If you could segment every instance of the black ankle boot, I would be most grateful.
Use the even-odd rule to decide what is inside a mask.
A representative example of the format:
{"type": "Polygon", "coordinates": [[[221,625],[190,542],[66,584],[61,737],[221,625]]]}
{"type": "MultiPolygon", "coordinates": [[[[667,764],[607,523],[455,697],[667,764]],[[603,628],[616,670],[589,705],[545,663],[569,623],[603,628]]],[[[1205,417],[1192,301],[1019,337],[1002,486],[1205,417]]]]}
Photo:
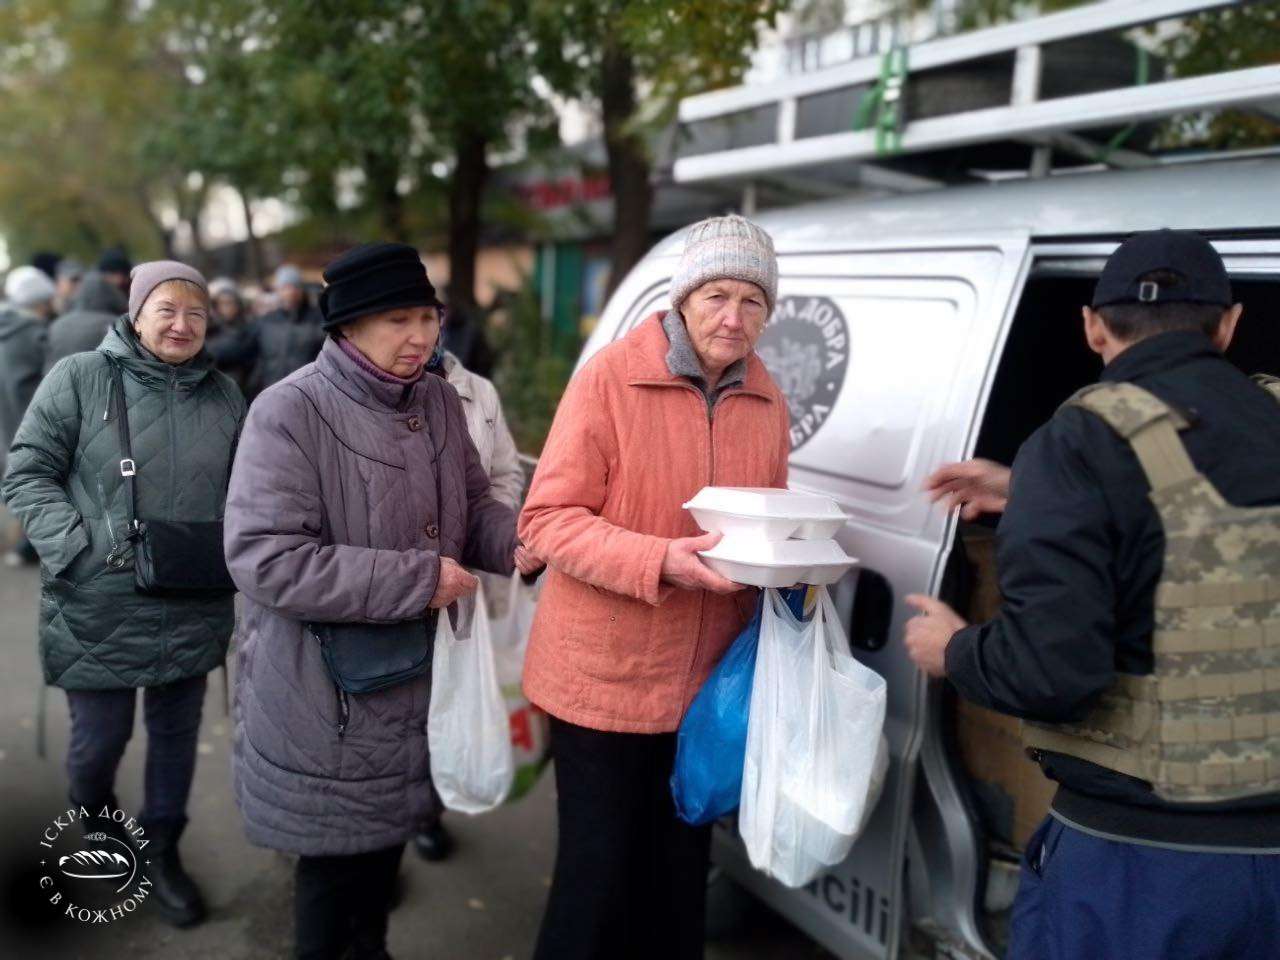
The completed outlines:
{"type": "Polygon", "coordinates": [[[439,819],[421,829],[414,839],[414,847],[420,857],[428,862],[438,862],[447,859],[451,854],[454,848],[454,841],[452,836],[439,819]]]}
{"type": "Polygon", "coordinates": [[[352,919],[352,937],[347,950],[343,956],[343,960],[394,960],[386,950],[387,919],[385,913],[369,916],[356,915],[352,919]]]}
{"type": "Polygon", "coordinates": [[[199,889],[182,866],[177,845],[186,823],[166,823],[147,824],[145,837],[152,842],[141,852],[147,864],[144,869],[152,884],[152,897],[162,918],[173,927],[186,928],[200,923],[206,917],[206,907],[199,889]]]}

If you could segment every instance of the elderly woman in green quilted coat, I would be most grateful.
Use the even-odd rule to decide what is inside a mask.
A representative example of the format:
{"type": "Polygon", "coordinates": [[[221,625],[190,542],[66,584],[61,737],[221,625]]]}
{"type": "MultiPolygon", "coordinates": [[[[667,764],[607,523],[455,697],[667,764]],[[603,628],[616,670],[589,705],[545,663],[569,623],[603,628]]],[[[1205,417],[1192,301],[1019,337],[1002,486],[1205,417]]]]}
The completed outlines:
{"type": "Polygon", "coordinates": [[[70,801],[93,812],[114,803],[114,775],[132,731],[137,689],[142,687],[147,741],[144,805],[137,820],[144,826],[155,905],[165,919],[179,927],[197,923],[204,915],[203,898],[177,858],[177,841],[185,825],[207,674],[224,661],[234,621],[233,595],[199,598],[146,596],[136,591],[132,547],[124,536],[131,515],[114,390],[116,367],[121,372],[136,484],[136,516],[157,520],[213,521],[222,519],[231,462],[246,407],[235,383],[214,369],[204,346],[209,307],[207,285],[199,272],[176,261],[141,264],[133,271],[128,314],[117,319],[96,351],[75,354],[57,362],[38,389],[14,438],[2,491],[9,508],[18,516],[41,559],[40,652],[46,682],[65,689],[72,722],[67,764],[70,801]]]}

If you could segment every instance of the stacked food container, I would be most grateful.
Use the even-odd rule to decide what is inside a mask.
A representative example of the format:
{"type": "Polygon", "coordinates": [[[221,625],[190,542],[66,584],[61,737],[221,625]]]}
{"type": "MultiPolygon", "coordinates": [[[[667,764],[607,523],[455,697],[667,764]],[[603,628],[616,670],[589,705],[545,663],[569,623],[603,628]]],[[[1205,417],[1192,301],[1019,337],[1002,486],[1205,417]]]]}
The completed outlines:
{"type": "Polygon", "coordinates": [[[705,487],[685,505],[704,531],[723,533],[723,538],[714,548],[700,554],[712,569],[734,582],[761,587],[789,587],[797,584],[828,585],[838,581],[857,561],[847,555],[834,538],[848,518],[835,501],[827,497],[773,488],[705,487]]]}

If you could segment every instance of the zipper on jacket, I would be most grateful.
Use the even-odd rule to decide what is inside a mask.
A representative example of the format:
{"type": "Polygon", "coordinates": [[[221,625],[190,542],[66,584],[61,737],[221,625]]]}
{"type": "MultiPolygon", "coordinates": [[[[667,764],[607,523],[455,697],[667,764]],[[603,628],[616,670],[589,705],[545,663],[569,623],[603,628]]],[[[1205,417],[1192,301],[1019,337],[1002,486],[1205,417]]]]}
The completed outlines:
{"type": "MultiPolygon", "coordinates": [[[[709,471],[708,485],[715,485],[716,480],[715,472],[714,419],[716,409],[724,398],[732,394],[727,390],[720,393],[707,409],[708,439],[708,467],[709,471]]],[[[686,674],[686,688],[692,677],[694,668],[696,667],[703,643],[703,626],[705,619],[705,608],[707,597],[707,593],[704,589],[701,593],[698,626],[692,658],[686,674]]],[[[683,692],[687,695],[687,690],[683,692]]]]}
{"type": "Polygon", "coordinates": [[[349,721],[349,701],[346,693],[339,685],[335,684],[335,690],[337,694],[338,702],[338,712],[337,733],[340,738],[344,737],[349,721]]]}
{"type": "MultiPolygon", "coordinates": [[[[682,694],[681,707],[688,693],[688,689],[702,647],[707,597],[707,591],[703,589],[700,593],[698,623],[692,655],[686,673],[682,694]]],[[[708,406],[704,395],[695,388],[690,387],[697,392],[706,412],[708,455],[708,468],[707,485],[711,486],[715,485],[714,411],[720,400],[720,395],[708,406]]]]}
{"type": "Polygon", "coordinates": [[[113,561],[116,557],[120,546],[114,531],[114,526],[111,519],[110,510],[101,476],[97,476],[97,486],[100,504],[107,527],[112,547],[106,561],[109,566],[114,566],[113,561]]]}
{"type": "MultiPolygon", "coordinates": [[[[177,372],[172,366],[168,372],[168,384],[166,392],[167,417],[169,422],[170,470],[170,477],[168,503],[168,510],[172,514],[176,500],[176,480],[178,467],[176,429],[176,418],[174,412],[174,399],[176,392],[177,372]]],[[[160,637],[159,663],[163,666],[166,662],[169,646],[167,641],[169,634],[168,624],[170,604],[167,600],[160,605],[162,626],[160,637]]]]}
{"type": "Polygon", "coordinates": [[[169,372],[169,378],[168,389],[166,393],[166,404],[169,423],[169,439],[171,468],[169,489],[168,510],[172,512],[176,501],[178,462],[176,420],[174,408],[177,389],[177,382],[176,370],[171,368],[169,372]]]}
{"type": "MultiPolygon", "coordinates": [[[[727,391],[718,395],[713,403],[708,407],[705,394],[692,384],[687,382],[680,382],[679,386],[690,391],[696,395],[702,408],[706,408],[706,415],[708,450],[708,468],[707,485],[715,485],[714,417],[715,410],[725,396],[732,395],[727,391]]],[[[687,668],[682,695],[682,703],[689,684],[701,650],[703,637],[703,626],[705,619],[706,591],[702,590],[700,596],[698,623],[693,652],[687,668]]]]}
{"type": "MultiPolygon", "coordinates": [[[[110,509],[101,476],[97,476],[97,483],[99,500],[107,526],[112,546],[111,550],[105,559],[106,566],[113,569],[122,569],[125,563],[124,554],[125,544],[121,543],[116,536],[110,515],[110,509]]],[[[104,423],[111,421],[116,393],[116,379],[112,377],[108,379],[107,398],[104,410],[103,419],[104,423]]],[[[125,400],[122,392],[120,402],[124,404],[125,400]]]]}

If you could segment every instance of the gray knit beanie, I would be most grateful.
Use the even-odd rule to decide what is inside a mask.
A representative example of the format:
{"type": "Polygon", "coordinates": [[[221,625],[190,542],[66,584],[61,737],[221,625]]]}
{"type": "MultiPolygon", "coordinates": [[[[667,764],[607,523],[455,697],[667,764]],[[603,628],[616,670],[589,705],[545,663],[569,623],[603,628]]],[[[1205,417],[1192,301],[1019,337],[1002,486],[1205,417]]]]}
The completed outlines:
{"type": "Polygon", "coordinates": [[[678,308],[688,295],[706,282],[717,279],[733,279],[753,283],[763,290],[770,315],[776,302],[777,278],[777,262],[772,240],[768,233],[744,217],[732,215],[708,218],[692,226],[687,236],[682,256],[671,283],[670,296],[673,307],[678,308]]]}
{"type": "Polygon", "coordinates": [[[287,263],[278,267],[273,277],[273,288],[277,290],[285,286],[304,287],[303,275],[298,267],[287,263]]]}
{"type": "Polygon", "coordinates": [[[204,276],[196,269],[180,262],[168,260],[141,263],[132,269],[129,296],[129,317],[135,321],[150,294],[160,285],[169,280],[184,280],[196,285],[207,294],[208,286],[204,276]]]}

